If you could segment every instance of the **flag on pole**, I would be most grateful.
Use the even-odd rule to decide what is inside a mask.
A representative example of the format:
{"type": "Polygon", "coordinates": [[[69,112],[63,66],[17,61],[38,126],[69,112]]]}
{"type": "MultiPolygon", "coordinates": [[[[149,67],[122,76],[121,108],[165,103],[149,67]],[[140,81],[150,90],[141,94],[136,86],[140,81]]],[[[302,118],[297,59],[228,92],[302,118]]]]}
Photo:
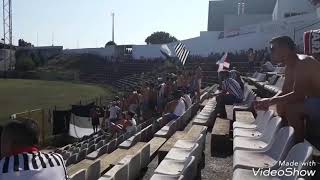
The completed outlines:
{"type": "Polygon", "coordinates": [[[228,53],[227,51],[219,61],[218,60],[216,64],[220,65],[219,66],[218,72],[222,71],[224,68],[230,68],[230,63],[228,61],[228,53]]]}
{"type": "Polygon", "coordinates": [[[181,43],[178,43],[175,47],[175,51],[177,56],[183,65],[184,65],[187,59],[190,52],[188,49],[186,49],[185,45],[181,43]]]}
{"type": "Polygon", "coordinates": [[[167,44],[163,44],[162,46],[161,44],[160,51],[167,59],[169,59],[173,56],[171,51],[167,44]]]}

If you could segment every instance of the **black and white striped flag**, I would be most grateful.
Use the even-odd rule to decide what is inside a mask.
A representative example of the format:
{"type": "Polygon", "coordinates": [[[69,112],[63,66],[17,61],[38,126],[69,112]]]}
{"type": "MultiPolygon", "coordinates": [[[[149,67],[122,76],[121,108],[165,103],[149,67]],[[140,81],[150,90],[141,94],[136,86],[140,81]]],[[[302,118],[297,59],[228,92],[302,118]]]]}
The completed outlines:
{"type": "Polygon", "coordinates": [[[177,56],[183,65],[184,65],[187,59],[190,52],[188,49],[186,49],[185,45],[181,43],[178,43],[175,47],[175,51],[177,56]]]}

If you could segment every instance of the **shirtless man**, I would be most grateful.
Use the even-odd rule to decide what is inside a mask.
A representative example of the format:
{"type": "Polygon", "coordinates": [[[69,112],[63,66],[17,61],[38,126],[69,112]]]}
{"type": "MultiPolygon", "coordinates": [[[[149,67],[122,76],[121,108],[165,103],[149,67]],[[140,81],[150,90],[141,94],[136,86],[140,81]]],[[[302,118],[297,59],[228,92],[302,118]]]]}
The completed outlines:
{"type": "Polygon", "coordinates": [[[132,91],[134,92],[130,93],[129,97],[128,95],[127,103],[129,107],[129,111],[135,113],[137,113],[137,109],[139,104],[139,96],[137,92],[138,91],[132,91]]]}
{"type": "Polygon", "coordinates": [[[295,45],[292,39],[286,36],[282,36],[272,39],[270,43],[271,47],[272,59],[277,62],[280,62],[286,65],[285,80],[281,94],[271,98],[265,99],[255,102],[256,109],[266,109],[270,106],[276,104],[278,113],[287,120],[288,125],[292,126],[295,130],[296,142],[304,142],[304,114],[313,117],[319,117],[320,109],[320,63],[310,56],[303,56],[297,55],[295,45]],[[309,108],[319,110],[317,111],[310,112],[309,108]]]}

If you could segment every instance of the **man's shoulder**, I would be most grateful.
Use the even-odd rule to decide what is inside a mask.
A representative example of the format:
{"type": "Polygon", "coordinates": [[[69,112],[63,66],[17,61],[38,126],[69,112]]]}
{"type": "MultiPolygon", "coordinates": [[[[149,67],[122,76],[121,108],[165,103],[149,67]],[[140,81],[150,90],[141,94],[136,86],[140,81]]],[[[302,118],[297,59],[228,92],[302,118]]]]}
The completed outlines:
{"type": "Polygon", "coordinates": [[[315,59],[314,57],[306,55],[298,55],[300,61],[299,62],[300,67],[303,68],[310,68],[320,66],[320,62],[315,59]]]}

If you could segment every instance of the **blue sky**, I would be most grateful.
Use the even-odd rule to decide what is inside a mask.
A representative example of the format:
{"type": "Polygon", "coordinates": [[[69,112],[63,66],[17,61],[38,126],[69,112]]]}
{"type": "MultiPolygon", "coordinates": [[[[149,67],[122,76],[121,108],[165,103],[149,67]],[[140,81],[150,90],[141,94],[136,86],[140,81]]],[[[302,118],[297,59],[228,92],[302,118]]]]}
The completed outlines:
{"type": "MultiPolygon", "coordinates": [[[[208,8],[209,0],[12,0],[13,6],[13,31],[14,45],[21,38],[37,46],[37,32],[39,46],[52,45],[52,34],[54,34],[54,45],[62,45],[66,48],[102,47],[107,41],[111,40],[111,13],[115,11],[115,42],[118,44],[144,44],[145,38],[153,32],[159,30],[168,32],[181,40],[198,36],[200,32],[207,29],[208,8]]],[[[2,35],[2,26],[0,31],[2,35]]]]}

